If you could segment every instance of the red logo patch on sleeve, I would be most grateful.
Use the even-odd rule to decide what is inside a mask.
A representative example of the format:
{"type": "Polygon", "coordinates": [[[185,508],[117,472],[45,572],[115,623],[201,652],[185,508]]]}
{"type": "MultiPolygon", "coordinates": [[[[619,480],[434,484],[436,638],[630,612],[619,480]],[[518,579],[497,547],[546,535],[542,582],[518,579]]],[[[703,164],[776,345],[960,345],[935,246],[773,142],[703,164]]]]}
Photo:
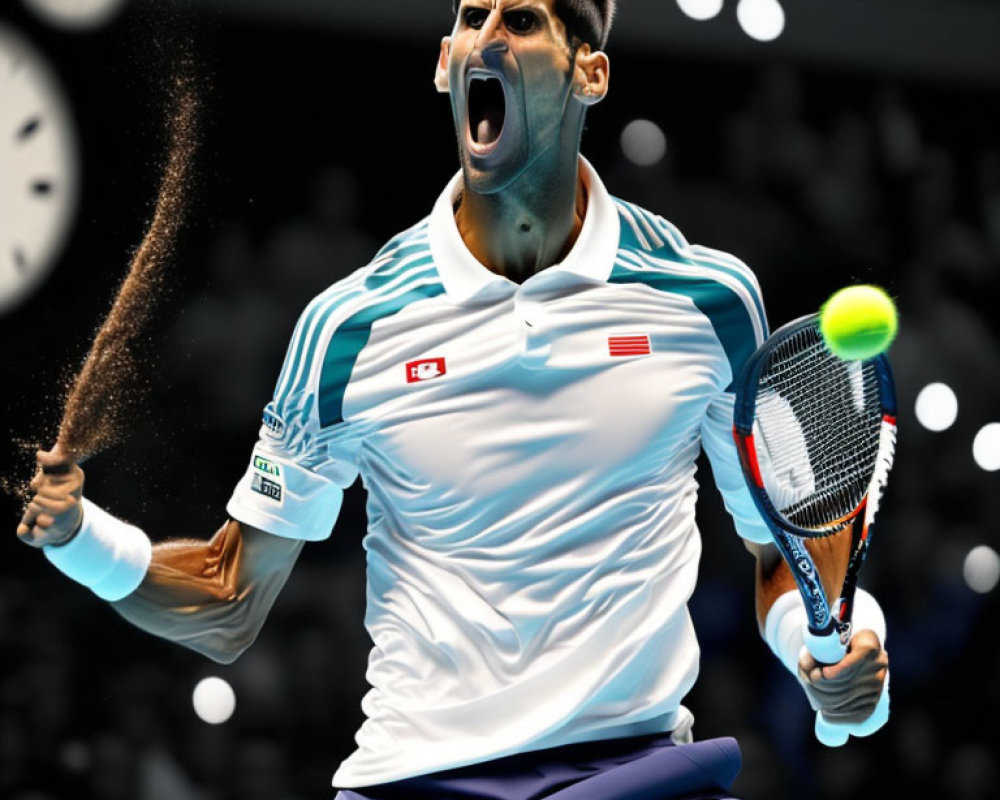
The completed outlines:
{"type": "Polygon", "coordinates": [[[609,352],[610,356],[615,357],[638,356],[651,354],[651,348],[649,334],[642,334],[640,335],[629,335],[609,336],[608,340],[609,352]]]}
{"type": "Polygon", "coordinates": [[[443,376],[447,372],[445,358],[433,358],[413,361],[406,363],[406,377],[407,383],[421,382],[443,376]]]}

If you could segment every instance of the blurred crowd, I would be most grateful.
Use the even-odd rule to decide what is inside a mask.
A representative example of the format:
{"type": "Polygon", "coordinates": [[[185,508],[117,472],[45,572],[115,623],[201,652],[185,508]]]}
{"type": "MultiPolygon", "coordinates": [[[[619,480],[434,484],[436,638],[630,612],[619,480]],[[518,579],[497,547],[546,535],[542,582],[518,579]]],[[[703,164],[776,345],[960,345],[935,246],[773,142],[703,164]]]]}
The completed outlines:
{"type": "MultiPolygon", "coordinates": [[[[757,634],[752,601],[752,558],[742,549],[704,470],[700,522],[705,545],[701,581],[691,606],[703,650],[702,677],[687,703],[695,713],[697,737],[736,735],[743,746],[745,768],[736,789],[751,800],[824,800],[911,795],[973,800],[996,797],[998,736],[991,722],[1000,708],[999,656],[989,621],[998,609],[995,595],[977,596],[962,582],[962,558],[975,544],[996,544],[1000,504],[995,475],[978,469],[970,457],[972,435],[1000,409],[1000,325],[993,311],[1000,277],[1000,148],[970,152],[961,138],[929,133],[904,88],[885,85],[858,102],[807,114],[810,76],[789,68],[767,68],[720,122],[715,158],[692,170],[684,143],[699,134],[696,123],[663,116],[668,156],[650,168],[629,163],[611,144],[587,152],[613,193],[651,208],[674,222],[691,240],[734,253],[751,265],[760,278],[773,326],[814,309],[829,292],[849,282],[882,283],[899,301],[903,327],[892,352],[901,401],[898,461],[862,582],[880,598],[888,616],[894,710],[889,726],[871,739],[826,751],[811,738],[812,715],[796,682],[772,658],[757,634]],[[913,397],[929,381],[949,382],[960,398],[960,416],[954,428],[936,435],[920,428],[912,412],[913,397]]],[[[15,576],[0,582],[0,796],[12,800],[288,800],[331,797],[328,778],[354,745],[368,644],[364,628],[363,495],[354,487],[332,542],[308,547],[257,643],[237,662],[225,668],[131,630],[84,590],[53,576],[40,603],[38,576],[15,576]],[[237,713],[220,727],[202,724],[191,710],[190,693],[199,676],[222,674],[236,689],[237,713]]],[[[295,318],[312,295],[370,259],[380,243],[362,228],[356,164],[318,164],[304,209],[259,231],[237,218],[220,227],[203,255],[207,279],[169,331],[161,360],[174,388],[154,400],[158,425],[187,431],[219,458],[199,459],[194,513],[210,531],[249,450],[295,318]]],[[[131,502],[130,476],[94,463],[94,482],[140,519],[167,519],[177,490],[131,502]]],[[[153,436],[132,446],[136,464],[185,447],[153,436]]]]}

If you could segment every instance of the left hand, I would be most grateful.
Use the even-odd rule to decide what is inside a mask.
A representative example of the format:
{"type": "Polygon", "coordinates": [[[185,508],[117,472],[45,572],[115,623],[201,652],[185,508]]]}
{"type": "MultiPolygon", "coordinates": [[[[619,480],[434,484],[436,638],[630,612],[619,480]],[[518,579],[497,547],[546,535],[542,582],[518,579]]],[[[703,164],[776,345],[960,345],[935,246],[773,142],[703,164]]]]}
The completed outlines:
{"type": "Polygon", "coordinates": [[[74,537],[82,522],[83,511],[81,504],[85,473],[57,446],[50,451],[39,451],[36,455],[38,468],[29,486],[34,494],[24,511],[22,518],[17,528],[17,535],[22,542],[34,547],[64,544],[74,537]]]}
{"type": "Polygon", "coordinates": [[[805,648],[800,656],[798,676],[814,709],[821,712],[827,722],[845,726],[853,735],[866,735],[881,727],[861,726],[856,734],[850,729],[869,719],[881,698],[888,675],[889,658],[876,633],[870,630],[859,630],[848,644],[847,652],[841,661],[832,665],[820,665],[805,648]]]}

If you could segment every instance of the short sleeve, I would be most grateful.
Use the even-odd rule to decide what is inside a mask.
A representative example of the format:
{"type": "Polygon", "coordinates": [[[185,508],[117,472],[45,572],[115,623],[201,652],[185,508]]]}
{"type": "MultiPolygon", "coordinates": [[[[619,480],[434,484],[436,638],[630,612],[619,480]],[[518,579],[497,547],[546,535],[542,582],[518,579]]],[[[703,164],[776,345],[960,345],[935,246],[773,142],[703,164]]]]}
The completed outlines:
{"type": "Polygon", "coordinates": [[[299,319],[271,400],[264,409],[259,435],[246,470],[226,506],[231,518],[276,535],[297,540],[316,541],[328,538],[340,510],[344,491],[358,476],[357,459],[358,444],[348,423],[342,420],[325,426],[319,421],[320,392],[343,391],[345,387],[322,385],[319,378],[328,338],[324,331],[337,321],[332,313],[337,295],[332,290],[313,301],[299,319]]]}
{"type": "Polygon", "coordinates": [[[742,538],[760,544],[770,543],[772,539],[769,529],[763,521],[746,486],[732,432],[733,420],[734,396],[732,392],[721,392],[710,402],[702,426],[702,446],[709,459],[716,485],[721,494],[726,508],[733,519],[737,532],[742,538]]]}
{"type": "Polygon", "coordinates": [[[768,329],[758,284],[748,269],[740,262],[732,261],[743,269],[744,298],[742,304],[730,299],[727,313],[719,316],[736,321],[740,319],[749,320],[750,324],[739,326],[733,324],[717,330],[726,361],[719,371],[719,389],[708,403],[701,427],[702,446],[710,462],[715,482],[738,533],[742,538],[762,545],[773,541],[770,532],[760,515],[745,483],[733,434],[733,414],[735,399],[733,384],[749,357],[763,342],[767,335],[768,329]]]}

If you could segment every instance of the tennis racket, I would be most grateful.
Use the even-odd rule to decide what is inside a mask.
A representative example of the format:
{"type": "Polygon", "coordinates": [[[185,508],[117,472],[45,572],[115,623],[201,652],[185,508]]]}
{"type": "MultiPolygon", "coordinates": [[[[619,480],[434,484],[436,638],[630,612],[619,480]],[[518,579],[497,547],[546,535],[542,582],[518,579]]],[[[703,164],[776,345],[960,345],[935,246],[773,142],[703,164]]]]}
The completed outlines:
{"type": "MultiPolygon", "coordinates": [[[[824,343],[815,314],[795,320],[775,331],[747,362],[735,386],[734,435],[745,479],[754,501],[792,573],[804,601],[808,622],[804,642],[817,662],[831,664],[842,660],[851,637],[851,620],[859,573],[867,554],[871,529],[892,465],[896,438],[896,397],[891,368],[884,354],[863,361],[841,361],[824,343]],[[830,604],[804,540],[831,535],[853,524],[851,550],[843,587],[836,603],[830,604]]],[[[827,745],[844,744],[848,735],[844,727],[829,722],[817,711],[816,736],[827,745]]],[[[884,692],[871,719],[888,715],[888,692],[884,692]]]]}

